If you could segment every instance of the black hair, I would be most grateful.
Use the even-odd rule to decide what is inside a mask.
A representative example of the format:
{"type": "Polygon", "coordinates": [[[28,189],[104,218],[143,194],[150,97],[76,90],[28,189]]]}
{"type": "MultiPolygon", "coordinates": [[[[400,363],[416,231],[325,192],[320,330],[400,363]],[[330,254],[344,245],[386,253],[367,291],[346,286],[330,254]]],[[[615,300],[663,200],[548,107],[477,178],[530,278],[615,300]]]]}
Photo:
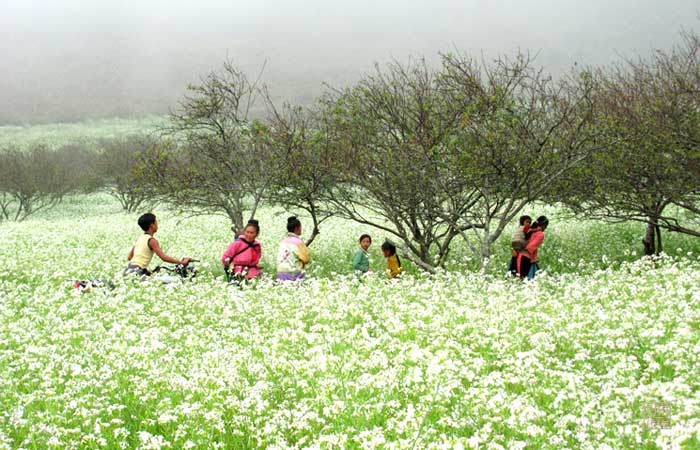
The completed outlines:
{"type": "Polygon", "coordinates": [[[392,256],[396,254],[396,246],[391,242],[387,240],[381,245],[381,250],[384,251],[388,251],[392,256]]]}
{"type": "Polygon", "coordinates": [[[548,226],[549,222],[548,218],[546,216],[542,215],[537,218],[536,222],[539,226],[543,226],[544,227],[548,226]]]}
{"type": "Polygon", "coordinates": [[[287,221],[287,231],[290,232],[294,232],[294,231],[301,223],[297,218],[296,216],[290,216],[287,221]]]}
{"type": "Polygon", "coordinates": [[[260,230],[259,224],[259,221],[254,219],[249,219],[251,220],[248,220],[246,227],[251,226],[255,228],[257,234],[260,230]]]}
{"type": "Polygon", "coordinates": [[[366,234],[362,234],[359,239],[360,244],[365,238],[369,238],[371,244],[372,240],[372,239],[370,235],[366,234]]]}
{"type": "Polygon", "coordinates": [[[382,251],[388,251],[391,257],[392,256],[396,256],[399,268],[400,266],[401,268],[401,262],[399,257],[396,253],[396,245],[392,242],[388,240],[385,240],[385,241],[381,246],[382,251]]]}
{"type": "Polygon", "coordinates": [[[146,213],[141,216],[140,216],[138,220],[138,224],[143,231],[147,231],[152,224],[156,222],[156,217],[154,214],[150,213],[146,213]]]}
{"type": "Polygon", "coordinates": [[[549,221],[547,217],[545,216],[539,216],[536,221],[532,224],[530,230],[526,235],[526,239],[529,239],[533,232],[537,229],[546,228],[548,225],[549,221]]]}
{"type": "Polygon", "coordinates": [[[531,216],[527,215],[524,215],[520,217],[519,220],[520,225],[523,226],[525,221],[528,220],[531,222],[532,222],[532,220],[531,216]]]}

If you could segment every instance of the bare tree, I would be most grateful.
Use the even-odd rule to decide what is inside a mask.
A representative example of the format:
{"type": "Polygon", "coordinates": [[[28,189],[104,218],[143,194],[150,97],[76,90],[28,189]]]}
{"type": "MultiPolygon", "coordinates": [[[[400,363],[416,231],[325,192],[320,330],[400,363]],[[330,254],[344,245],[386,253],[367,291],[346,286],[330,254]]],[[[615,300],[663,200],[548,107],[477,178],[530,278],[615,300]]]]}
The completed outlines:
{"type": "Polygon", "coordinates": [[[260,92],[256,81],[251,81],[228,60],[220,73],[211,73],[201,80],[201,84],[189,86],[189,95],[182,101],[179,110],[171,113],[170,124],[163,132],[173,145],[168,145],[169,164],[155,164],[155,171],[167,168],[170,172],[157,174],[153,179],[161,181],[158,187],[160,194],[185,214],[222,213],[227,215],[236,229],[242,231],[245,223],[244,215],[247,210],[253,218],[271,178],[265,169],[271,150],[271,144],[266,127],[262,122],[250,120],[249,113],[260,92]]]}
{"type": "Polygon", "coordinates": [[[570,79],[555,82],[540,69],[533,66],[533,59],[527,54],[519,54],[514,58],[500,58],[490,65],[476,63],[473,59],[460,55],[447,55],[443,56],[444,74],[441,78],[441,88],[447,102],[462,106],[458,125],[453,132],[459,157],[455,158],[455,171],[474,193],[475,200],[458,218],[458,229],[469,229],[469,235],[464,236],[482,265],[490,258],[493,244],[501,235],[506,226],[514,220],[528,204],[543,197],[553,188],[556,181],[583,161],[594,149],[595,130],[588,126],[592,112],[592,80],[584,75],[575,75],[577,83],[572,83],[570,79]]]}
{"type": "Polygon", "coordinates": [[[155,145],[155,138],[143,135],[132,135],[103,141],[98,144],[99,150],[97,165],[97,171],[100,175],[108,193],[117,199],[124,210],[130,213],[137,211],[152,204],[154,200],[154,192],[147,177],[140,176],[142,172],[141,164],[147,151],[155,145]]]}
{"type": "Polygon", "coordinates": [[[5,220],[21,221],[42,210],[48,209],[58,204],[69,193],[78,191],[83,185],[83,171],[80,165],[80,157],[75,160],[68,155],[76,156],[78,148],[66,147],[55,151],[51,151],[42,146],[37,146],[28,150],[6,149],[0,152],[0,212],[5,220]]]}
{"type": "Polygon", "coordinates": [[[491,65],[481,64],[464,55],[444,55],[440,70],[431,70],[422,61],[405,66],[395,63],[364,79],[352,89],[334,93],[326,98],[325,117],[333,123],[325,130],[326,138],[341,150],[336,152],[343,161],[339,181],[328,194],[333,207],[343,216],[384,230],[401,240],[417,264],[427,270],[445,263],[453,238],[464,236],[482,265],[490,258],[493,244],[508,224],[532,201],[543,198],[561,176],[582,162],[591,151],[595,131],[589,125],[591,110],[591,83],[556,83],[532,66],[531,58],[522,54],[513,59],[501,58],[491,65]]]}
{"type": "Polygon", "coordinates": [[[441,91],[440,78],[442,74],[430,69],[424,61],[414,61],[406,65],[394,63],[361,80],[354,88],[328,94],[324,101],[324,139],[337,148],[337,156],[342,159],[341,175],[327,197],[339,215],[384,231],[403,242],[410,258],[425,270],[432,271],[434,267],[443,265],[447,257],[451,241],[462,232],[476,225],[461,223],[460,218],[478,201],[478,192],[461,181],[454,173],[455,161],[459,156],[453,134],[461,119],[461,111],[447,101],[441,91]]]}
{"type": "Polygon", "coordinates": [[[650,58],[625,61],[613,67],[596,69],[592,74],[597,78],[595,127],[603,132],[598,138],[605,143],[605,151],[595,152],[589,163],[571,179],[564,200],[576,212],[609,221],[638,221],[648,225],[643,241],[645,254],[654,254],[663,251],[661,229],[700,237],[700,227],[697,223],[700,188],[698,181],[700,174],[700,42],[695,34],[683,34],[681,44],[668,51],[658,51],[650,58]]]}
{"type": "Polygon", "coordinates": [[[277,109],[267,95],[270,120],[270,131],[273,142],[274,155],[269,165],[269,169],[273,175],[270,187],[266,196],[268,201],[291,210],[301,210],[306,212],[312,220],[313,227],[311,235],[305,243],[308,247],[320,233],[320,225],[335,214],[324,198],[337,178],[338,164],[337,149],[322,137],[322,121],[318,112],[307,108],[284,105],[277,109]]]}

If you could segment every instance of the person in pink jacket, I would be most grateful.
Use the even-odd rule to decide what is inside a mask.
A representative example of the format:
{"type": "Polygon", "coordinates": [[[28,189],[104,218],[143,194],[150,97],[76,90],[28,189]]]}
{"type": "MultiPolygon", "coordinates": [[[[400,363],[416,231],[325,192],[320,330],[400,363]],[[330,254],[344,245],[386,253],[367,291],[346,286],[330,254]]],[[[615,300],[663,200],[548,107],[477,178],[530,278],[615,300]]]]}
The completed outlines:
{"type": "Polygon", "coordinates": [[[526,236],[526,244],[524,249],[519,252],[517,259],[517,273],[520,278],[527,276],[528,280],[532,280],[539,268],[538,263],[538,250],[545,238],[544,231],[547,227],[549,222],[546,216],[540,216],[531,226],[526,236]]]}
{"type": "Polygon", "coordinates": [[[252,219],[248,221],[243,234],[239,235],[228,247],[223,254],[221,259],[222,263],[232,276],[239,278],[244,278],[249,280],[259,276],[261,268],[260,262],[262,251],[260,242],[256,239],[259,233],[259,224],[257,220],[252,219]]]}

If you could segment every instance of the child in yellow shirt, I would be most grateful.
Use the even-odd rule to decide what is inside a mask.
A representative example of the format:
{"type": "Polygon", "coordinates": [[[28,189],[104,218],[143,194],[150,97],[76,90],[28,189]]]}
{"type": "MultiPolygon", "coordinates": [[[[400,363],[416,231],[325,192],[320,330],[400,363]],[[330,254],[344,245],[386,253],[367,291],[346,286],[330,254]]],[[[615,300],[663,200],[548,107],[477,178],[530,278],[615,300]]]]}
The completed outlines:
{"type": "Polygon", "coordinates": [[[390,278],[395,278],[399,276],[402,271],[400,260],[396,254],[396,246],[390,241],[386,240],[381,246],[383,254],[387,259],[387,273],[390,278]]]}

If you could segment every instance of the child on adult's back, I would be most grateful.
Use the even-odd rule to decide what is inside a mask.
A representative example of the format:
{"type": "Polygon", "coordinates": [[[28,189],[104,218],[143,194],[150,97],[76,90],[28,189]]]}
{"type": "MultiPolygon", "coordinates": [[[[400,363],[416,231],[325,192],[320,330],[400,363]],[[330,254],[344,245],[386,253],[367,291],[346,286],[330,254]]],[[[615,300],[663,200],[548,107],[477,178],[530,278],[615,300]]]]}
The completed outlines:
{"type": "Polygon", "coordinates": [[[519,252],[523,250],[527,244],[527,239],[526,237],[529,231],[532,219],[529,215],[522,215],[519,220],[519,226],[512,236],[511,245],[512,254],[508,269],[508,274],[515,276],[517,276],[517,260],[519,252]]]}
{"type": "Polygon", "coordinates": [[[532,225],[531,229],[526,234],[527,245],[519,252],[517,264],[517,271],[520,278],[527,277],[530,281],[534,278],[536,273],[539,269],[539,265],[538,250],[545,238],[544,231],[548,228],[549,221],[546,216],[540,216],[532,225]]]}
{"type": "Polygon", "coordinates": [[[158,224],[156,216],[151,213],[147,213],[138,218],[138,223],[144,234],[139,237],[129,253],[128,258],[129,263],[124,273],[125,275],[130,274],[145,275],[150,276],[151,272],[147,269],[154,253],[165,262],[176,264],[187,265],[193,258],[187,257],[180,259],[174,258],[167,255],[162,251],[158,242],[153,236],[158,230],[158,224]]]}

